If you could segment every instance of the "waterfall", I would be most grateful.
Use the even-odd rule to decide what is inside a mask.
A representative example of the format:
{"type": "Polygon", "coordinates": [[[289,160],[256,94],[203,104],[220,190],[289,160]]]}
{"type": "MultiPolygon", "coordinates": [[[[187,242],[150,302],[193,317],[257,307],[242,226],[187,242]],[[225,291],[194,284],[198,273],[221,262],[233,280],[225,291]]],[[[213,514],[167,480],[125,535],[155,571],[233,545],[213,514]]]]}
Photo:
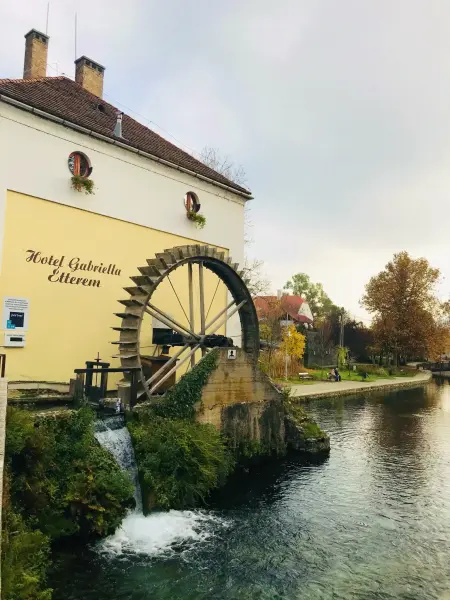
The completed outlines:
{"type": "Polygon", "coordinates": [[[129,473],[133,481],[135,488],[136,509],[127,515],[121,525],[113,534],[96,545],[98,552],[109,555],[141,555],[154,556],[179,551],[181,547],[185,550],[191,548],[215,535],[217,528],[227,527],[229,523],[215,514],[200,510],[184,511],[153,512],[145,518],[143,514],[143,508],[136,461],[130,435],[126,427],[123,416],[113,416],[97,421],[95,425],[95,436],[101,445],[111,453],[121,468],[129,473]]]}
{"type": "Polygon", "coordinates": [[[97,421],[95,427],[95,436],[101,446],[110,452],[122,469],[128,472],[133,482],[135,490],[134,495],[136,506],[135,513],[142,513],[142,498],[139,481],[138,472],[134,451],[130,435],[125,423],[123,416],[113,416],[105,419],[97,421]]]}

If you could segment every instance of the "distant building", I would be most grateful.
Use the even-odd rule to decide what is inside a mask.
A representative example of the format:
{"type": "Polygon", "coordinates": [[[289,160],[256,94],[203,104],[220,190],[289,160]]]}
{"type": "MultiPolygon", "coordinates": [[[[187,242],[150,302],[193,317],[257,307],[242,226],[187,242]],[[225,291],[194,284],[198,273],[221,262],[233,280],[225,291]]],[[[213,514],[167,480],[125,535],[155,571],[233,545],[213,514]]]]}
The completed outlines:
{"type": "MultiPolygon", "coordinates": [[[[287,295],[283,295],[280,300],[280,304],[281,308],[287,316],[287,321],[295,324],[313,325],[313,316],[308,303],[301,296],[287,295]]],[[[254,303],[257,311],[258,317],[261,320],[265,318],[277,301],[277,296],[258,296],[254,298],[254,303]]],[[[285,315],[282,320],[286,321],[285,315]]]]}

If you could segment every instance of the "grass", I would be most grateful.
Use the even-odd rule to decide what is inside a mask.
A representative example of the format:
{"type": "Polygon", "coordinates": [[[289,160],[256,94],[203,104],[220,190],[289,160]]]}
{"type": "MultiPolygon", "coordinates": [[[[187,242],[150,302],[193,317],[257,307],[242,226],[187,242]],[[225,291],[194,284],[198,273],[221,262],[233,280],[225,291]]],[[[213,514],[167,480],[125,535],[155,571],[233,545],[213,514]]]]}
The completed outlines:
{"type": "MultiPolygon", "coordinates": [[[[417,372],[415,369],[403,368],[392,368],[388,370],[382,367],[381,368],[374,365],[369,365],[359,364],[356,371],[346,369],[340,370],[340,373],[342,381],[348,381],[365,382],[369,383],[381,379],[395,379],[399,377],[408,377],[415,376],[417,372]],[[368,374],[365,379],[362,375],[364,372],[368,374]]],[[[331,368],[325,368],[323,369],[304,369],[304,371],[310,375],[313,379],[306,379],[295,376],[288,379],[288,384],[301,385],[313,385],[318,382],[328,381],[327,378],[331,368]]],[[[287,381],[283,378],[278,378],[274,380],[281,384],[287,381]]]]}

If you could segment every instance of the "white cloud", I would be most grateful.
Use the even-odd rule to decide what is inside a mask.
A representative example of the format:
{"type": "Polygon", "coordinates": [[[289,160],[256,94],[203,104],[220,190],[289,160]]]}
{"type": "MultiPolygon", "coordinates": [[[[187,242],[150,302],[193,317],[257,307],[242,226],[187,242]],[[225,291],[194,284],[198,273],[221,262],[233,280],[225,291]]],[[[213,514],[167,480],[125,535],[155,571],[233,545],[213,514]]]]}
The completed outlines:
{"type": "MultiPolygon", "coordinates": [[[[252,202],[253,238],[251,253],[264,260],[275,290],[295,272],[304,271],[322,284],[334,301],[362,315],[358,302],[368,278],[382,268],[395,251],[408,250],[413,256],[424,256],[441,269],[445,278],[440,293],[450,295],[450,266],[446,219],[450,186],[450,4],[444,0],[352,0],[301,2],[293,0],[253,0],[216,3],[201,0],[191,3],[173,0],[169,3],[139,0],[79,0],[76,5],[79,28],[78,54],[85,54],[107,66],[105,88],[108,100],[122,102],[163,127],[189,148],[200,150],[204,145],[216,146],[244,166],[256,201],[252,202]]],[[[0,41],[0,76],[21,76],[23,61],[24,33],[32,27],[44,29],[47,0],[24,0],[19,3],[3,3],[0,10],[1,23],[7,23],[0,41]]],[[[66,0],[51,0],[49,62],[58,62],[59,69],[73,74],[73,4],[66,0]]]]}

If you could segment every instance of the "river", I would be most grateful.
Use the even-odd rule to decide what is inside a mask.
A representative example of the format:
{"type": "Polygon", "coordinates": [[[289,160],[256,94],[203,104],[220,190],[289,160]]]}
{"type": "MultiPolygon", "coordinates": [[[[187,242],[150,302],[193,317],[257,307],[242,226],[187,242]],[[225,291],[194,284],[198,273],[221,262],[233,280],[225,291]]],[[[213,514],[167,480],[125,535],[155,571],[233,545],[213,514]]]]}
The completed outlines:
{"type": "Polygon", "coordinates": [[[450,386],[448,381],[418,389],[352,398],[309,402],[308,409],[331,437],[331,455],[324,461],[308,462],[289,459],[232,482],[206,511],[173,511],[144,517],[136,514],[127,517],[120,531],[95,547],[60,551],[55,556],[55,570],[49,583],[55,589],[54,600],[198,600],[203,599],[226,600],[317,600],[321,599],[370,600],[447,600],[450,595],[450,386]]]}

